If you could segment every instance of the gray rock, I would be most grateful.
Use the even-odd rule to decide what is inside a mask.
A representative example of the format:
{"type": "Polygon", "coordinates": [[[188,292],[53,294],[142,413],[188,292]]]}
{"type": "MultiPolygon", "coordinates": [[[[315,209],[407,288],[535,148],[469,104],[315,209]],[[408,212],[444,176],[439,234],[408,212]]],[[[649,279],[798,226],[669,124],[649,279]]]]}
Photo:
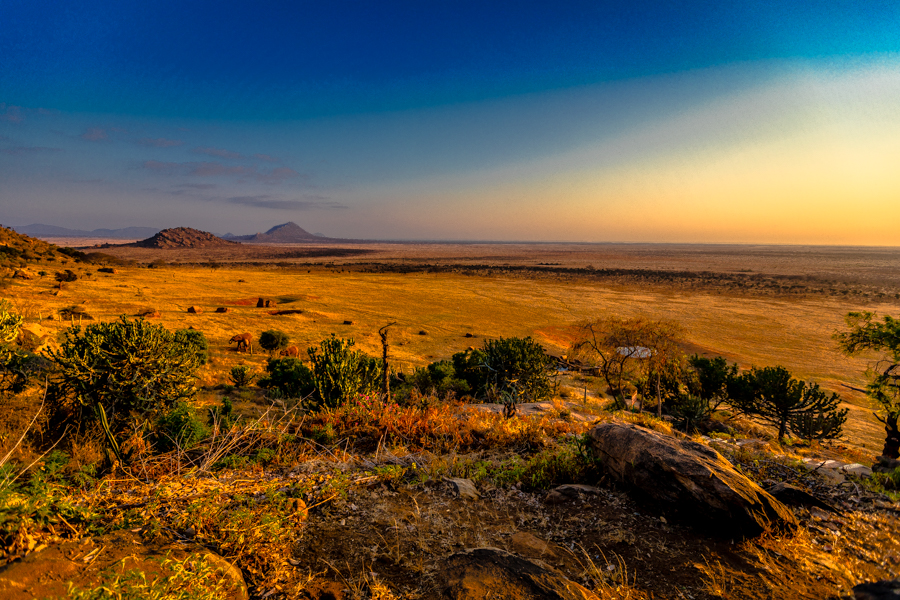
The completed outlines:
{"type": "Polygon", "coordinates": [[[471,479],[451,478],[446,479],[452,486],[459,497],[469,500],[476,500],[480,498],[480,495],[471,479]]]}
{"type": "Polygon", "coordinates": [[[853,463],[844,466],[840,469],[845,473],[853,475],[860,477],[868,477],[872,475],[873,471],[872,469],[861,464],[857,463],[853,463]]]}
{"type": "Polygon", "coordinates": [[[638,500],[652,501],[667,512],[673,510],[697,526],[719,535],[731,537],[757,536],[772,527],[797,525],[793,513],[785,506],[746,477],[736,471],[728,461],[714,450],[700,443],[677,439],[669,435],[638,426],[615,423],[604,423],[589,431],[589,442],[595,455],[600,458],[604,469],[612,478],[627,485],[638,500]]]}
{"type": "Polygon", "coordinates": [[[496,548],[477,548],[452,555],[444,563],[437,577],[441,591],[441,597],[450,600],[483,600],[487,598],[494,600],[600,600],[597,596],[580,585],[566,578],[540,561],[528,560],[496,548]]]}
{"type": "Polygon", "coordinates": [[[900,600],[900,579],[895,579],[876,582],[859,584],[853,587],[854,600],[900,600]]]}

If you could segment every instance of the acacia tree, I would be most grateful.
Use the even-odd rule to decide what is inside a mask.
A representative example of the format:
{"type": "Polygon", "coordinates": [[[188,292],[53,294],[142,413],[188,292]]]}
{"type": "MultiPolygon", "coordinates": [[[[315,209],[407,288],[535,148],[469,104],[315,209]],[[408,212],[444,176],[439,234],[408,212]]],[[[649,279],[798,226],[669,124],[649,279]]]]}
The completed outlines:
{"type": "Polygon", "coordinates": [[[900,419],[900,320],[885,315],[880,323],[873,312],[849,312],[845,320],[850,331],[835,333],[835,337],[844,353],[851,356],[867,351],[881,352],[881,357],[871,364],[868,371],[869,383],[866,390],[868,395],[881,406],[875,417],[885,425],[886,438],[882,455],[894,459],[900,458],[900,431],[897,424],[900,419]]]}
{"type": "Polygon", "coordinates": [[[625,403],[623,391],[625,382],[640,383],[646,395],[656,391],[659,413],[662,402],[662,380],[667,377],[678,357],[678,339],[681,334],[681,328],[675,324],[663,321],[652,321],[641,317],[627,318],[608,317],[584,323],[580,328],[580,335],[571,348],[572,356],[595,366],[611,392],[618,407],[623,407],[625,403]]]}

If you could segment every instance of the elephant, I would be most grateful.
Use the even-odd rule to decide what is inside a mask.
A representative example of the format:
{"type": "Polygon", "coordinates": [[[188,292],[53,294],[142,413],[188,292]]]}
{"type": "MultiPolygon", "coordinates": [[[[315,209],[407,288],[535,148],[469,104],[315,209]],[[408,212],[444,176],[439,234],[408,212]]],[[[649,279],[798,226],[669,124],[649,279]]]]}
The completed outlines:
{"type": "Polygon", "coordinates": [[[237,351],[245,350],[252,354],[252,342],[251,344],[252,336],[250,333],[245,333],[241,334],[236,334],[230,339],[230,343],[237,343],[237,351]]]}

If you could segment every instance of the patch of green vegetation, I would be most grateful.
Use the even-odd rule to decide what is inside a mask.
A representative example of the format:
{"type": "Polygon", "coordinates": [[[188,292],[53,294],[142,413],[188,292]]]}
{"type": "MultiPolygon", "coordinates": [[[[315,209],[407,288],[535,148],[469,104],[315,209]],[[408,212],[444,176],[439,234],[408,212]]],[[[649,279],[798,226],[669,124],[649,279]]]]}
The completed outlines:
{"type": "Polygon", "coordinates": [[[189,556],[182,560],[160,559],[160,565],[165,574],[148,579],[147,574],[137,568],[118,573],[110,571],[103,574],[101,584],[94,588],[81,588],[69,583],[68,598],[78,600],[227,600],[239,584],[223,576],[223,569],[212,564],[206,556],[189,556]]]}

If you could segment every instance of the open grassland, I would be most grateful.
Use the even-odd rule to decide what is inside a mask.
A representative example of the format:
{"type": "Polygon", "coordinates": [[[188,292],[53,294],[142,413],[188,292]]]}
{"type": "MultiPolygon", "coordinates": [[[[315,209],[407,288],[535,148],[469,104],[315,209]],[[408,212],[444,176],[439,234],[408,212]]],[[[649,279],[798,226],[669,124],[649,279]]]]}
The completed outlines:
{"type": "Polygon", "coordinates": [[[152,309],[160,312],[159,322],[171,329],[193,327],[204,332],[210,342],[213,360],[205,370],[206,385],[223,382],[228,368],[241,362],[261,369],[266,357],[258,349],[253,357],[234,352],[227,342],[234,333],[251,332],[255,340],[264,329],[283,330],[302,351],[331,334],[354,338],[361,349],[375,356],[380,351],[377,328],[394,322],[390,335],[392,368],[406,370],[446,357],[488,338],[531,335],[555,354],[563,354],[573,338],[575,323],[600,316],[640,316],[676,321],[686,329],[685,351],[724,356],[744,367],[782,364],[799,377],[819,382],[823,388],[840,393],[851,410],[846,432],[852,443],[877,455],[884,437],[865,396],[845,386],[864,387],[867,359],[842,357],[831,337],[849,310],[868,310],[895,315],[900,313],[900,301],[893,298],[839,298],[823,295],[779,296],[679,290],[666,287],[616,284],[584,278],[557,279],[516,274],[487,276],[452,273],[368,273],[339,266],[247,267],[210,268],[184,265],[161,268],[119,267],[116,274],[98,273],[95,267],[76,266],[79,280],[59,286],[48,277],[14,281],[3,291],[32,322],[40,317],[45,328],[63,330],[71,321],[48,320],[62,309],[76,304],[98,321],[152,309]],[[277,308],[255,308],[259,297],[277,301],[277,308]],[[200,306],[202,314],[188,314],[189,306],[200,306]],[[217,307],[229,308],[228,313],[214,313],[217,307]],[[271,314],[277,311],[303,311],[292,314],[271,314]]]}

